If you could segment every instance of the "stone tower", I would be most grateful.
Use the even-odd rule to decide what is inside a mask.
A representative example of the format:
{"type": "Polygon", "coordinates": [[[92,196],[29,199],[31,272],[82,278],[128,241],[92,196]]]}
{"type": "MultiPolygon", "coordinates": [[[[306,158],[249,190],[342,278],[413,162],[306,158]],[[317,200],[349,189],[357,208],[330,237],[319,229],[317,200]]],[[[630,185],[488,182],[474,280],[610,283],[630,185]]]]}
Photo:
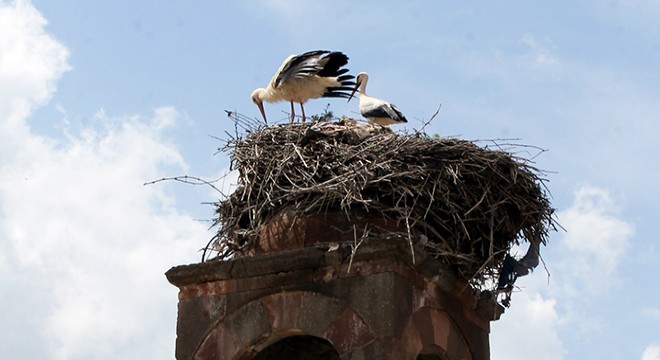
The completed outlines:
{"type": "Polygon", "coordinates": [[[239,175],[237,190],[216,204],[218,232],[210,248],[219,257],[197,264],[174,267],[166,273],[168,280],[179,289],[176,358],[204,360],[290,359],[430,360],[489,359],[489,324],[504,312],[497,299],[507,306],[517,277],[525,275],[539,263],[540,247],[546,243],[548,232],[554,228],[553,212],[538,171],[527,162],[496,146],[495,150],[464,140],[431,136],[418,132],[400,135],[384,127],[343,119],[335,123],[326,121],[254,128],[228,141],[226,148],[239,175]],[[526,254],[518,260],[510,253],[514,245],[530,243],[526,254]]]}
{"type": "Polygon", "coordinates": [[[503,309],[492,299],[477,299],[469,286],[445,271],[437,260],[417,250],[412,256],[407,240],[371,241],[360,244],[357,252],[351,242],[327,242],[332,239],[341,239],[336,225],[317,229],[313,221],[307,221],[307,230],[302,238],[270,237],[279,243],[262,244],[260,254],[229,260],[174,267],[166,273],[168,280],[180,289],[179,296],[176,353],[176,359],[411,359],[489,359],[489,323],[499,317],[503,309]]]}

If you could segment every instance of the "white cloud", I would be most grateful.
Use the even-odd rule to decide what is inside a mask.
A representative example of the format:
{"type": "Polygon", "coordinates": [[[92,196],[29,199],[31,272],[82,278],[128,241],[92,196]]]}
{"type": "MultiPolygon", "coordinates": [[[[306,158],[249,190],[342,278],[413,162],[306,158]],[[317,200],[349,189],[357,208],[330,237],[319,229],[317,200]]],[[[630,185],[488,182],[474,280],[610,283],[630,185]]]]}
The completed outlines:
{"type": "Polygon", "coordinates": [[[558,213],[558,221],[566,230],[561,246],[564,255],[559,266],[562,272],[562,276],[571,278],[560,280],[582,290],[599,291],[611,286],[616,278],[616,270],[635,232],[632,224],[619,218],[619,209],[608,191],[593,186],[581,186],[574,194],[574,201],[570,208],[558,213]]]}
{"type": "MultiPolygon", "coordinates": [[[[558,221],[567,231],[559,234],[560,238],[548,246],[555,246],[553,259],[547,259],[552,277],[548,291],[561,305],[560,315],[565,323],[563,330],[567,337],[576,336],[583,338],[593,338],[606,331],[609,325],[609,321],[595,314],[592,307],[599,302],[603,294],[621,286],[618,271],[619,265],[629,246],[634,233],[634,225],[622,219],[618,203],[606,189],[585,185],[575,190],[573,201],[570,207],[558,213],[558,221]]],[[[562,340],[573,341],[568,338],[562,340]]]]}
{"type": "Polygon", "coordinates": [[[491,340],[491,352],[493,360],[502,359],[520,360],[531,359],[545,359],[552,360],[561,359],[563,355],[563,347],[559,337],[560,318],[555,308],[556,300],[551,298],[545,299],[536,291],[528,289],[514,295],[514,302],[499,321],[492,323],[491,340]]]}
{"type": "Polygon", "coordinates": [[[174,344],[176,291],[166,281],[162,273],[173,265],[197,260],[196,251],[209,236],[204,227],[176,210],[174,200],[167,194],[165,185],[143,186],[143,182],[162,176],[168,168],[184,169],[180,155],[160,137],[174,110],[170,108],[158,109],[149,121],[136,116],[106,120],[112,124],[102,133],[87,128],[80,134],[70,135],[69,142],[55,146],[33,139],[26,139],[27,147],[15,150],[19,160],[7,162],[0,180],[0,195],[5,213],[0,223],[0,232],[6,240],[3,251],[13,259],[11,270],[23,272],[32,284],[24,285],[40,293],[44,302],[50,306],[40,326],[56,359],[141,357],[124,351],[145,351],[144,356],[155,358],[170,357],[174,344]],[[160,349],[149,353],[145,348],[160,349]]]}
{"type": "Polygon", "coordinates": [[[550,256],[544,256],[551,275],[550,282],[543,271],[537,271],[519,280],[517,284],[523,290],[513,294],[512,304],[499,321],[493,323],[491,335],[493,359],[525,359],[534,358],[561,359],[566,349],[566,343],[572,341],[568,336],[577,335],[587,339],[603,331],[606,325],[589,311],[591,303],[606,289],[613,289],[613,279],[617,279],[617,269],[634,233],[634,226],[620,217],[619,205],[607,190],[591,186],[582,186],[575,191],[573,202],[569,208],[559,212],[558,217],[559,223],[567,230],[554,235],[547,246],[554,248],[550,256]]]}
{"type": "Polygon", "coordinates": [[[144,182],[185,170],[186,164],[167,136],[167,132],[180,121],[180,114],[173,107],[161,107],[148,117],[135,115],[110,117],[100,110],[94,117],[92,126],[76,130],[67,130],[61,138],[49,138],[33,133],[27,120],[34,108],[48,101],[56,87],[57,81],[68,68],[68,50],[44,31],[45,21],[28,1],[0,3],[0,239],[0,285],[4,290],[0,302],[4,314],[0,335],[0,347],[7,358],[84,359],[136,358],[153,359],[172,358],[174,350],[177,289],[168,284],[163,274],[170,266],[199,260],[197,252],[210,236],[205,227],[179,212],[167,184],[143,187],[144,182]]]}
{"type": "Polygon", "coordinates": [[[660,360],[660,345],[654,343],[646,347],[641,357],[641,360],[660,360]]]}
{"type": "Polygon", "coordinates": [[[43,17],[28,1],[18,0],[9,3],[0,2],[0,120],[0,127],[5,129],[22,125],[22,121],[34,107],[47,101],[55,89],[57,79],[70,68],[67,61],[69,54],[68,49],[58,42],[51,36],[45,32],[44,28],[47,22],[43,17]]]}

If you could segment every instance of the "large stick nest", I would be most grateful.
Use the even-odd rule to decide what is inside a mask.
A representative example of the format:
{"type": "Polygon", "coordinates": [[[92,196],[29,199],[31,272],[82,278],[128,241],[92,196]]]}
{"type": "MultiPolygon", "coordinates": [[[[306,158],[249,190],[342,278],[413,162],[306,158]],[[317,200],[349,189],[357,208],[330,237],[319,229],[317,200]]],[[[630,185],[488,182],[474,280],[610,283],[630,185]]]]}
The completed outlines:
{"type": "Polygon", "coordinates": [[[245,135],[230,136],[223,150],[229,152],[233,168],[239,171],[238,187],[231,195],[216,204],[218,232],[211,247],[222,258],[251,254],[258,243],[262,228],[280,209],[292,208],[301,215],[322,214],[331,211],[342,211],[348,215],[357,210],[387,219],[399,225],[401,232],[383,231],[359,232],[364,236],[388,238],[402,237],[440,260],[459,277],[478,287],[493,287],[502,270],[512,246],[527,242],[533,245],[545,244],[550,230],[555,230],[555,222],[542,175],[529,161],[504,150],[493,141],[487,147],[475,142],[451,138],[430,137],[421,132],[399,135],[386,128],[343,120],[337,123],[293,124],[248,129],[245,135]]]}

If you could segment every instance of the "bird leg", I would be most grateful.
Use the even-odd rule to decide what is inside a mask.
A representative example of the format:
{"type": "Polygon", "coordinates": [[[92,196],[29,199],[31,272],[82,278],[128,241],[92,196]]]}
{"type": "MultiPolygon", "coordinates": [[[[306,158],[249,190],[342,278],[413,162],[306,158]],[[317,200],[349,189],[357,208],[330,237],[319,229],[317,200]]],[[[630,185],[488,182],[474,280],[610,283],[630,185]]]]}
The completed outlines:
{"type": "Polygon", "coordinates": [[[295,117],[294,102],[292,101],[290,102],[291,106],[291,114],[290,123],[293,123],[295,117]]]}
{"type": "Polygon", "coordinates": [[[305,123],[305,115],[303,103],[300,103],[300,105],[302,113],[302,123],[305,123]]]}

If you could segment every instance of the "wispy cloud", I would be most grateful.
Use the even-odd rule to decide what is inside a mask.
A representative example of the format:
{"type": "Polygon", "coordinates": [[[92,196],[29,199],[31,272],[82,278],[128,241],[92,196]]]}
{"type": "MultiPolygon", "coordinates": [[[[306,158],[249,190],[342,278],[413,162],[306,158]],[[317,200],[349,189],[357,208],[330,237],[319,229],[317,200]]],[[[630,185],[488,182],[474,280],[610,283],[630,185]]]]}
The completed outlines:
{"type": "Polygon", "coordinates": [[[551,40],[547,39],[540,40],[529,34],[525,34],[521,40],[522,43],[527,46],[527,51],[523,54],[517,56],[518,63],[530,71],[547,75],[556,76],[561,74],[562,68],[562,64],[558,56],[553,53],[556,47],[551,40]]]}
{"type": "Polygon", "coordinates": [[[655,344],[651,344],[645,348],[641,357],[641,360],[660,360],[660,345],[653,343],[655,344]]]}
{"type": "Polygon", "coordinates": [[[656,36],[660,33],[660,25],[657,20],[660,15],[660,2],[653,0],[628,0],[624,1],[612,1],[608,2],[598,1],[590,1],[593,8],[599,13],[601,17],[620,25],[628,29],[634,29],[639,36],[652,38],[656,36]]]}
{"type": "Polygon", "coordinates": [[[503,49],[504,45],[500,47],[494,47],[484,51],[469,54],[469,58],[459,65],[459,69],[466,72],[468,76],[478,78],[495,79],[502,84],[509,84],[532,80],[558,80],[564,73],[565,62],[555,53],[556,45],[548,38],[539,39],[531,34],[526,34],[514,45],[513,41],[509,46],[513,49],[503,49]]]}
{"type": "Polygon", "coordinates": [[[641,314],[645,317],[657,320],[660,320],[660,308],[648,307],[649,308],[644,308],[641,310],[641,314]]]}

